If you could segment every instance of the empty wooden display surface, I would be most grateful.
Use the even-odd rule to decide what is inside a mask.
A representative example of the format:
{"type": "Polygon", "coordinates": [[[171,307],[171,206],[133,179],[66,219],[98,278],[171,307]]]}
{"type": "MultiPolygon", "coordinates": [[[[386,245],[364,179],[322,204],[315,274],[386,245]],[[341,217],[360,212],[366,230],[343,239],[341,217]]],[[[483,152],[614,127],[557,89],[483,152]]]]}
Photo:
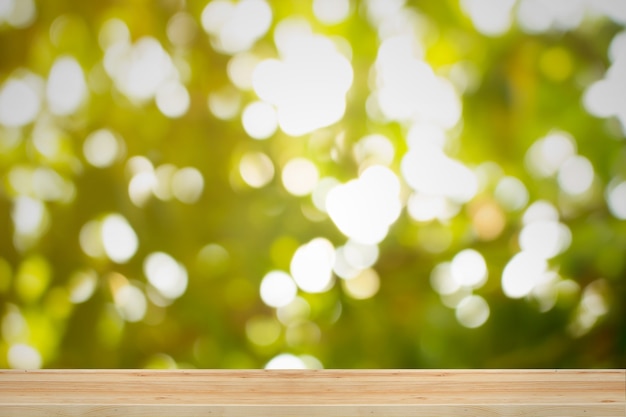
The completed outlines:
{"type": "Polygon", "coordinates": [[[515,416],[538,417],[546,416],[577,417],[626,416],[626,370],[321,370],[317,371],[209,370],[43,370],[31,371],[1,370],[0,375],[0,416],[206,416],[273,416],[296,417],[332,416],[341,417],[364,416],[515,416]]]}

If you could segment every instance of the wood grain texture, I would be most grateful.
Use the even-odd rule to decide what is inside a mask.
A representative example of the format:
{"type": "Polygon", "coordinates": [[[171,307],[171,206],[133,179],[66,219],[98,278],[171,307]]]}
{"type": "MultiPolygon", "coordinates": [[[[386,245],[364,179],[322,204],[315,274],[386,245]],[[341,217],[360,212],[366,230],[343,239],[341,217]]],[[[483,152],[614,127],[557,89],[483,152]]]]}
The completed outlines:
{"type": "Polygon", "coordinates": [[[369,416],[403,417],[422,416],[508,416],[542,417],[546,416],[591,417],[626,416],[626,370],[341,370],[295,371],[178,370],[173,371],[121,370],[43,370],[31,371],[1,370],[0,375],[0,416],[146,416],[202,416],[245,417],[262,416],[301,417],[328,416],[344,417],[369,416]]]}

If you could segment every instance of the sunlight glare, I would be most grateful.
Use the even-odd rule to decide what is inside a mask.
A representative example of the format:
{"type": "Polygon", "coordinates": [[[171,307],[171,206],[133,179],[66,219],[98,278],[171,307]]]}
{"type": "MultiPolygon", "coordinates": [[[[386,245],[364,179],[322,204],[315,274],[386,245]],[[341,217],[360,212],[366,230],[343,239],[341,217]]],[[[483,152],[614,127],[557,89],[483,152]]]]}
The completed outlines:
{"type": "Polygon", "coordinates": [[[258,39],[262,38],[269,29],[272,22],[272,10],[266,0],[241,0],[236,3],[228,0],[215,0],[208,2],[201,15],[201,23],[203,28],[211,37],[213,47],[220,52],[231,55],[240,52],[248,50],[255,44],[258,39]]]}
{"type": "Polygon", "coordinates": [[[485,284],[488,274],[487,265],[483,256],[478,251],[471,249],[464,249],[455,255],[451,262],[450,272],[454,280],[461,286],[473,288],[479,288],[485,284]]]}
{"type": "Polygon", "coordinates": [[[279,321],[286,326],[288,326],[294,323],[304,321],[308,319],[311,312],[311,308],[308,302],[303,297],[295,296],[291,302],[283,306],[277,308],[276,314],[279,321]]]}
{"type": "Polygon", "coordinates": [[[281,176],[284,187],[289,193],[295,196],[302,196],[310,194],[317,186],[319,179],[319,173],[315,164],[308,159],[299,157],[289,160],[284,167],[281,176]]]}
{"type": "Polygon", "coordinates": [[[168,21],[166,29],[167,37],[173,45],[180,47],[185,47],[191,44],[197,33],[197,27],[196,20],[189,13],[183,12],[178,12],[171,17],[168,21]]]}
{"type": "MultiPolygon", "coordinates": [[[[185,167],[176,171],[171,178],[171,187],[173,196],[180,201],[186,204],[192,204],[197,202],[202,195],[204,187],[204,179],[199,170],[193,167],[185,167]]],[[[157,186],[153,187],[153,192],[156,192],[157,186]]]]}
{"type": "Polygon", "coordinates": [[[441,127],[431,123],[417,122],[411,125],[406,137],[406,141],[409,148],[420,147],[426,145],[435,146],[443,150],[446,143],[446,137],[445,132],[441,127]]]}
{"type": "Polygon", "coordinates": [[[578,155],[572,156],[565,160],[559,169],[557,179],[562,190],[571,195],[579,195],[585,193],[591,187],[594,180],[594,170],[590,161],[585,157],[578,155]]]}
{"type": "Polygon", "coordinates": [[[147,300],[143,292],[139,288],[131,284],[127,283],[117,288],[116,288],[113,295],[114,297],[115,305],[123,318],[129,322],[137,322],[143,319],[147,310],[147,300]]]}
{"type": "Polygon", "coordinates": [[[128,188],[128,193],[131,201],[138,207],[142,207],[152,196],[157,183],[157,179],[153,171],[142,171],[135,174],[130,180],[128,188]]]}
{"type": "Polygon", "coordinates": [[[626,55],[626,31],[622,31],[615,35],[610,44],[608,52],[609,58],[613,63],[619,59],[623,59],[626,55]]]}
{"type": "MultiPolygon", "coordinates": [[[[105,52],[104,63],[105,69],[119,90],[132,101],[142,102],[153,98],[161,86],[165,83],[178,78],[178,73],[170,57],[156,38],[146,36],[139,39],[132,45],[125,40],[114,43],[107,48],[105,52]]],[[[176,100],[180,102],[180,97],[176,100]]]]}
{"type": "Polygon", "coordinates": [[[349,239],[343,247],[343,250],[346,261],[353,267],[360,269],[365,269],[371,267],[377,262],[379,255],[379,249],[377,245],[373,244],[364,244],[349,239]]]}
{"type": "Polygon", "coordinates": [[[576,143],[573,137],[568,132],[560,131],[554,131],[534,142],[527,152],[525,158],[525,162],[528,169],[532,174],[543,177],[547,177],[555,175],[563,163],[569,158],[577,154],[576,143]]]}
{"type": "Polygon", "coordinates": [[[470,328],[477,328],[483,325],[489,317],[490,313],[489,305],[484,298],[478,295],[469,295],[461,300],[456,307],[455,311],[455,315],[459,323],[465,327],[470,328]]]}
{"type": "Polygon", "coordinates": [[[443,262],[438,264],[431,270],[430,279],[431,286],[439,295],[450,295],[455,293],[461,289],[461,284],[453,277],[452,273],[451,262],[443,262]]]}
{"type": "Polygon", "coordinates": [[[344,291],[351,297],[358,300],[368,299],[374,296],[378,291],[380,287],[380,278],[377,272],[373,268],[368,268],[361,271],[353,278],[341,280],[341,285],[344,291]]]}
{"type": "Polygon", "coordinates": [[[613,184],[618,181],[613,181],[606,190],[606,196],[605,196],[610,212],[618,219],[622,220],[626,220],[626,181],[622,181],[616,184],[613,184]]]}
{"type": "Polygon", "coordinates": [[[80,65],[74,57],[70,56],[62,56],[55,60],[50,71],[46,88],[46,95],[48,106],[51,112],[56,115],[63,116],[71,115],[78,109],[85,99],[87,95],[87,87],[83,71],[80,65]]]}
{"type": "Polygon", "coordinates": [[[406,153],[401,162],[401,171],[409,186],[416,191],[433,196],[444,196],[457,203],[464,203],[472,199],[478,191],[478,181],[475,173],[460,162],[449,157],[440,149],[431,145],[424,145],[417,148],[412,148],[406,153]]]}
{"type": "Polygon", "coordinates": [[[164,82],[157,88],[155,98],[157,107],[164,116],[171,118],[178,118],[187,113],[190,105],[190,97],[186,87],[178,81],[169,80],[164,82]]]}
{"type": "Polygon", "coordinates": [[[106,255],[102,241],[102,233],[101,222],[97,220],[91,220],[83,225],[79,233],[79,244],[84,253],[90,257],[95,258],[104,258],[106,255]]]}
{"type": "Polygon", "coordinates": [[[568,249],[572,239],[571,231],[565,224],[555,221],[536,221],[525,225],[522,229],[519,235],[519,243],[521,250],[538,257],[548,259],[553,258],[568,249]]]}
{"type": "Polygon", "coordinates": [[[280,369],[307,369],[305,362],[300,358],[292,354],[283,353],[278,355],[273,358],[265,365],[264,369],[271,369],[275,370],[280,369]]]}
{"type": "Polygon", "coordinates": [[[120,264],[128,262],[135,254],[138,248],[138,237],[126,219],[121,214],[109,214],[102,221],[101,237],[104,250],[109,259],[120,264]]]}
{"type": "Polygon", "coordinates": [[[509,176],[505,176],[499,180],[494,192],[494,197],[505,210],[512,211],[516,211],[522,209],[528,204],[529,196],[528,190],[522,181],[515,177],[509,176]]]}
{"type": "Polygon", "coordinates": [[[333,188],[328,193],[326,201],[326,207],[331,218],[340,231],[352,240],[365,244],[376,244],[380,242],[386,237],[389,227],[395,222],[399,215],[402,207],[399,197],[400,193],[400,183],[394,172],[383,166],[378,165],[367,168],[358,178],[333,188]]]}
{"type": "Polygon", "coordinates": [[[74,198],[75,190],[74,184],[64,178],[57,172],[50,168],[39,167],[33,172],[32,179],[32,187],[35,197],[39,198],[45,201],[50,201],[69,202],[74,198]]]}
{"type": "Polygon", "coordinates": [[[430,65],[416,56],[417,47],[413,38],[407,35],[389,38],[383,41],[379,49],[375,65],[377,77],[376,82],[377,89],[375,94],[381,111],[387,119],[408,122],[418,120],[429,122],[445,129],[453,128],[461,118],[461,103],[457,93],[450,81],[435,74],[430,65]]]}
{"type": "Polygon", "coordinates": [[[39,351],[34,347],[28,344],[18,343],[10,346],[7,353],[7,358],[8,366],[13,369],[41,369],[43,362],[43,360],[39,351]]]}
{"type": "Polygon", "coordinates": [[[159,199],[163,201],[170,201],[173,197],[173,187],[172,183],[174,175],[179,171],[175,165],[166,163],[159,166],[153,171],[156,178],[156,183],[153,188],[152,193],[159,199]]]}
{"type": "Polygon", "coordinates": [[[335,249],[330,241],[324,238],[316,238],[299,247],[293,255],[290,265],[290,272],[297,285],[302,291],[310,293],[317,293],[324,292],[330,289],[333,284],[333,267],[335,260],[335,249]]]}
{"type": "Polygon", "coordinates": [[[261,298],[266,305],[276,308],[284,307],[293,302],[297,294],[297,287],[290,275],[285,272],[276,270],[267,273],[262,279],[260,287],[260,294],[261,298]]]}
{"type": "Polygon", "coordinates": [[[5,0],[0,8],[0,24],[4,21],[10,24],[13,28],[22,29],[29,27],[37,18],[37,8],[34,0],[5,0]]]}
{"type": "Polygon", "coordinates": [[[72,303],[79,304],[89,300],[97,288],[98,282],[98,274],[92,269],[83,269],[75,272],[71,275],[68,284],[69,298],[72,303]]]}
{"type": "Polygon", "coordinates": [[[12,212],[12,217],[14,225],[14,230],[17,235],[23,235],[30,236],[37,235],[41,230],[44,225],[47,214],[47,209],[45,205],[41,200],[32,198],[27,196],[19,196],[14,200],[14,204],[12,212]]]}
{"type": "Polygon", "coordinates": [[[95,167],[100,168],[105,168],[110,166],[123,155],[124,149],[124,142],[108,129],[99,129],[89,134],[86,138],[83,145],[83,154],[88,162],[95,167]]]}
{"type": "Polygon", "coordinates": [[[584,16],[586,7],[586,3],[593,3],[593,1],[577,0],[552,0],[548,1],[536,0],[520,0],[517,9],[517,16],[520,27],[527,33],[534,34],[545,32],[551,29],[564,31],[577,28],[580,24],[584,16]]]}
{"type": "Polygon", "coordinates": [[[534,222],[543,221],[559,221],[559,214],[557,209],[550,202],[543,200],[538,200],[529,206],[524,212],[522,220],[524,225],[527,225],[534,222]]]}
{"type": "Polygon", "coordinates": [[[262,100],[274,105],[277,109],[278,123],[282,131],[291,136],[299,136],[332,124],[338,121],[343,117],[345,109],[345,95],[352,83],[353,72],[350,63],[337,49],[334,43],[325,36],[312,34],[306,23],[287,19],[280,22],[275,30],[276,43],[282,59],[267,59],[258,64],[253,75],[253,86],[256,93],[262,100]]]}
{"type": "Polygon", "coordinates": [[[236,117],[240,110],[241,102],[241,95],[238,90],[231,86],[227,86],[212,92],[208,95],[207,104],[210,111],[216,118],[223,120],[230,120],[236,117]]]}
{"type": "Polygon", "coordinates": [[[312,200],[314,205],[319,211],[323,213],[327,213],[326,202],[328,194],[331,190],[341,184],[336,178],[330,177],[324,177],[319,180],[315,188],[312,193],[312,200]]]}
{"type": "MultiPolygon", "coordinates": [[[[589,113],[598,117],[606,118],[615,116],[621,122],[622,132],[626,134],[626,78],[624,75],[626,71],[626,35],[622,32],[614,36],[609,51],[609,56],[612,62],[602,79],[596,81],[587,87],[582,98],[583,105],[589,113]]],[[[623,11],[623,21],[626,22],[626,9],[621,2],[615,2],[623,11]]],[[[601,2],[590,2],[590,5],[594,3],[601,3],[608,4],[608,1],[601,2]]]]}
{"type": "Polygon", "coordinates": [[[105,21],[100,28],[98,35],[98,43],[103,51],[106,51],[108,48],[117,43],[126,43],[130,42],[130,32],[125,22],[117,18],[112,18],[105,21]]]}
{"type": "Polygon", "coordinates": [[[354,145],[353,150],[356,161],[361,167],[378,164],[388,166],[394,161],[395,148],[391,141],[385,136],[381,134],[371,134],[363,137],[354,145]]]}
{"type": "Polygon", "coordinates": [[[350,0],[313,0],[313,11],[315,16],[320,22],[328,25],[332,25],[340,23],[347,18],[351,8],[350,0]]]}
{"type": "Polygon", "coordinates": [[[459,213],[460,207],[456,204],[452,202],[446,197],[439,195],[430,195],[418,192],[413,192],[409,197],[407,204],[407,212],[415,221],[426,222],[438,219],[442,221],[449,220],[459,213]]]}
{"type": "Polygon", "coordinates": [[[531,293],[535,286],[543,280],[546,274],[548,266],[545,258],[535,255],[537,254],[522,251],[513,256],[509,261],[503,270],[501,283],[504,294],[510,298],[521,298],[531,293]]]}
{"type": "Polygon", "coordinates": [[[266,154],[259,152],[249,152],[242,156],[239,166],[240,174],[245,183],[254,188],[261,188],[268,184],[274,177],[274,166],[270,158],[266,154]]]}
{"type": "Polygon", "coordinates": [[[278,127],[278,123],[276,110],[271,104],[261,101],[254,101],[246,106],[243,111],[241,118],[244,129],[248,135],[254,139],[261,140],[271,137],[276,131],[278,127]]]}
{"type": "Polygon", "coordinates": [[[489,36],[499,36],[507,32],[511,26],[512,12],[515,5],[515,0],[461,0],[460,4],[465,13],[469,16],[477,30],[483,34],[489,36]]]}
{"type": "Polygon", "coordinates": [[[336,249],[335,254],[335,261],[333,265],[333,272],[339,277],[343,279],[351,279],[357,276],[362,270],[358,268],[348,262],[346,258],[345,251],[346,253],[345,246],[341,246],[336,249]]]}
{"type": "Polygon", "coordinates": [[[41,105],[40,95],[34,86],[30,83],[23,79],[9,78],[0,88],[0,124],[9,127],[20,127],[28,124],[34,120],[39,113],[41,105]]]}
{"type": "Polygon", "coordinates": [[[167,253],[161,252],[153,252],[144,259],[143,268],[144,273],[151,285],[164,297],[171,300],[178,298],[186,292],[188,281],[188,276],[186,268],[167,253]]]}
{"type": "Polygon", "coordinates": [[[605,279],[597,279],[586,286],[584,290],[574,317],[568,329],[575,337],[579,337],[589,332],[601,317],[605,315],[609,312],[609,306],[607,298],[608,285],[605,279]]]}
{"type": "Polygon", "coordinates": [[[254,70],[260,61],[258,57],[251,53],[245,52],[234,55],[229,61],[227,67],[227,74],[232,83],[241,90],[251,90],[253,87],[253,76],[254,70]]]}

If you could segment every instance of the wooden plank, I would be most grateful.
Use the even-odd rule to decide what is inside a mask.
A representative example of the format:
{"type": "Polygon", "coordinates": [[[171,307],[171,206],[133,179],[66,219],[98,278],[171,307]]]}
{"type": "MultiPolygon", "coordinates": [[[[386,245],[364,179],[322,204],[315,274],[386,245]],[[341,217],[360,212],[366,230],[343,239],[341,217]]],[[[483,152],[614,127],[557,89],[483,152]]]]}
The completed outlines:
{"type": "Polygon", "coordinates": [[[626,370],[322,370],[318,371],[206,370],[149,371],[145,370],[41,370],[33,371],[1,370],[0,375],[0,416],[136,416],[210,416],[231,417],[256,416],[309,417],[320,416],[345,417],[368,416],[406,417],[431,416],[515,416],[538,417],[549,416],[626,417],[626,370]]]}

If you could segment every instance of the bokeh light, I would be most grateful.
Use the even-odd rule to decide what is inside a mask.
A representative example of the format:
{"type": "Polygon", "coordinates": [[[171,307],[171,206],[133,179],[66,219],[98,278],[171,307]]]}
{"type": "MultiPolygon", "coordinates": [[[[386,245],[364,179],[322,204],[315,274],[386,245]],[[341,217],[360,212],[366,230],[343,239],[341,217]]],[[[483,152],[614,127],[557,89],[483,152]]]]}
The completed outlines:
{"type": "Polygon", "coordinates": [[[538,33],[545,32],[551,29],[562,31],[569,30],[576,27],[580,24],[585,12],[585,6],[584,1],[566,1],[544,2],[536,0],[522,0],[518,7],[518,20],[523,30],[529,33],[538,33]]]}
{"type": "Polygon", "coordinates": [[[190,103],[190,98],[187,91],[183,85],[176,81],[169,81],[160,86],[156,93],[156,104],[160,111],[166,116],[172,118],[177,118],[183,116],[188,110],[190,103]]]}
{"type": "Polygon", "coordinates": [[[261,298],[266,305],[273,307],[283,307],[289,304],[294,300],[297,293],[297,288],[293,280],[289,274],[281,271],[271,271],[264,276],[260,287],[260,292],[261,298]]]}
{"type": "Polygon", "coordinates": [[[41,98],[33,82],[39,81],[33,77],[30,83],[22,79],[10,79],[3,84],[0,91],[0,121],[4,126],[13,127],[17,127],[25,125],[33,121],[38,114],[41,106],[41,98]]]}
{"type": "MultiPolygon", "coordinates": [[[[120,285],[116,287],[112,287],[113,297],[117,310],[124,320],[131,322],[137,322],[143,319],[147,310],[147,301],[145,295],[137,286],[124,282],[123,283],[117,282],[113,285],[120,285]]],[[[120,280],[125,280],[125,277],[119,276],[120,280]]],[[[113,283],[113,278],[110,279],[113,283]]]]}
{"type": "Polygon", "coordinates": [[[522,181],[514,177],[506,176],[499,180],[494,192],[494,196],[503,208],[513,211],[521,209],[525,207],[529,199],[528,190],[522,181]]]}
{"type": "Polygon", "coordinates": [[[265,369],[306,369],[307,367],[304,361],[299,357],[292,354],[284,353],[278,355],[273,358],[265,365],[265,369]]]}
{"type": "MultiPolygon", "coordinates": [[[[512,20],[512,10],[515,5],[515,0],[507,0],[503,1],[493,0],[462,0],[461,5],[464,10],[471,19],[477,30],[486,35],[491,36],[498,36],[507,32],[511,26],[512,20]]],[[[535,19],[535,14],[528,17],[529,20],[535,19]]],[[[525,14],[519,16],[528,16],[525,14]]]]}
{"type": "Polygon", "coordinates": [[[335,250],[331,242],[324,238],[316,238],[299,247],[294,254],[291,261],[290,266],[291,275],[300,289],[305,292],[314,293],[323,292],[329,289],[333,282],[332,268],[334,264],[335,250]]]}
{"type": "Polygon", "coordinates": [[[242,178],[249,186],[256,188],[260,188],[268,184],[274,178],[274,166],[270,158],[266,154],[259,152],[251,152],[246,154],[241,158],[239,170],[242,178]]]}
{"type": "Polygon", "coordinates": [[[108,129],[100,129],[89,134],[85,139],[83,146],[83,153],[88,162],[95,167],[100,168],[105,168],[110,166],[124,154],[124,142],[108,129]]]}
{"type": "Polygon", "coordinates": [[[520,298],[527,295],[543,280],[546,275],[548,265],[546,261],[542,256],[532,253],[522,251],[513,256],[510,261],[506,264],[502,274],[502,290],[508,297],[515,298],[520,298]]]}
{"type": "Polygon", "coordinates": [[[472,199],[476,194],[478,187],[476,176],[472,171],[460,162],[449,157],[439,148],[429,145],[424,145],[419,148],[413,148],[408,151],[403,158],[401,168],[404,177],[409,186],[416,191],[429,195],[445,197],[456,203],[464,203],[472,199]]]}
{"type": "Polygon", "coordinates": [[[366,169],[359,178],[331,189],[327,196],[325,206],[332,220],[346,236],[358,242],[366,244],[376,244],[383,240],[387,234],[389,226],[396,220],[400,213],[401,205],[399,199],[400,185],[397,176],[390,170],[382,166],[374,166],[366,169]]]}
{"type": "Polygon", "coordinates": [[[319,178],[319,173],[315,164],[306,158],[294,158],[287,162],[282,171],[282,181],[284,186],[289,193],[295,196],[301,196],[309,194],[314,190],[317,185],[319,178]]]}
{"type": "Polygon", "coordinates": [[[256,40],[263,36],[269,28],[272,21],[272,11],[265,0],[243,0],[235,3],[228,0],[216,0],[208,3],[202,12],[201,17],[202,26],[211,37],[213,46],[220,52],[231,54],[247,50],[253,45],[256,40]]]}
{"type": "Polygon", "coordinates": [[[29,345],[20,343],[11,346],[8,351],[7,358],[9,366],[15,369],[37,369],[41,368],[43,362],[40,353],[33,347],[29,345]]]}
{"type": "Polygon", "coordinates": [[[261,368],[280,369],[367,368],[624,368],[624,278],[626,274],[626,8],[623,0],[457,0],[446,2],[414,2],[403,0],[225,0],[95,3],[0,0],[0,368],[261,368]]]}
{"type": "Polygon", "coordinates": [[[322,23],[330,25],[337,24],[345,20],[351,9],[351,4],[350,0],[313,0],[313,11],[316,18],[322,23]]]}
{"type": "Polygon", "coordinates": [[[171,187],[173,196],[183,203],[192,204],[198,201],[202,194],[204,187],[204,179],[199,170],[193,167],[185,167],[176,171],[171,178],[171,187]]]}
{"type": "Polygon", "coordinates": [[[580,156],[574,156],[565,160],[558,173],[558,182],[561,188],[566,192],[574,195],[581,194],[588,190],[591,186],[594,178],[594,172],[593,167],[587,158],[580,156]]]}
{"type": "Polygon", "coordinates": [[[486,262],[480,253],[472,249],[465,249],[455,255],[450,264],[450,272],[454,280],[461,286],[476,288],[481,286],[485,283],[488,274],[486,262]]]}
{"type": "Polygon", "coordinates": [[[188,282],[188,275],[185,267],[169,255],[162,252],[155,252],[146,257],[143,264],[144,273],[151,285],[153,285],[162,296],[169,299],[174,299],[179,297],[185,292],[188,282]]]}
{"type": "Polygon", "coordinates": [[[470,295],[461,300],[456,307],[455,312],[456,317],[460,324],[461,324],[465,327],[472,328],[476,328],[482,326],[487,320],[490,314],[489,306],[482,296],[474,295],[470,295]]]}
{"type": "Polygon", "coordinates": [[[46,93],[47,103],[50,110],[53,114],[62,116],[74,113],[79,107],[85,98],[87,91],[86,83],[82,69],[76,59],[68,56],[58,58],[54,63],[50,71],[46,88],[46,93]]]}
{"type": "Polygon", "coordinates": [[[264,60],[256,66],[253,76],[254,90],[261,99],[276,106],[279,127],[286,133],[293,136],[299,136],[332,124],[340,120],[345,110],[345,95],[352,82],[353,73],[349,62],[338,50],[332,40],[322,35],[314,35],[305,20],[286,20],[279,23],[274,32],[276,44],[282,59],[272,59],[264,60]]]}
{"type": "Polygon", "coordinates": [[[420,59],[419,53],[420,47],[409,35],[386,38],[379,48],[376,64],[377,82],[377,91],[375,97],[382,113],[387,119],[402,121],[423,120],[444,128],[451,128],[458,122],[461,116],[461,105],[457,94],[450,81],[436,74],[428,63],[420,59]]]}
{"type": "Polygon", "coordinates": [[[615,217],[619,219],[626,220],[626,181],[622,181],[607,190],[607,200],[609,208],[611,212],[615,217]]]}
{"type": "Polygon", "coordinates": [[[102,219],[102,229],[101,234],[104,251],[111,260],[118,263],[125,263],[136,253],[138,246],[138,239],[136,233],[125,218],[119,214],[111,214],[102,219]]]}
{"type": "Polygon", "coordinates": [[[242,113],[242,121],[244,129],[248,135],[255,139],[266,139],[274,134],[278,126],[278,124],[276,112],[272,105],[261,101],[257,101],[246,106],[242,113]]]}
{"type": "Polygon", "coordinates": [[[348,295],[356,299],[367,299],[376,295],[380,287],[380,278],[378,274],[374,269],[369,268],[361,271],[355,276],[349,279],[342,280],[342,286],[348,295]]]}
{"type": "Polygon", "coordinates": [[[140,102],[153,98],[163,86],[167,87],[169,81],[178,77],[178,72],[171,59],[158,40],[148,36],[137,40],[134,44],[130,44],[127,39],[123,39],[108,46],[105,52],[104,65],[107,72],[114,81],[117,88],[130,99],[140,102]]]}

